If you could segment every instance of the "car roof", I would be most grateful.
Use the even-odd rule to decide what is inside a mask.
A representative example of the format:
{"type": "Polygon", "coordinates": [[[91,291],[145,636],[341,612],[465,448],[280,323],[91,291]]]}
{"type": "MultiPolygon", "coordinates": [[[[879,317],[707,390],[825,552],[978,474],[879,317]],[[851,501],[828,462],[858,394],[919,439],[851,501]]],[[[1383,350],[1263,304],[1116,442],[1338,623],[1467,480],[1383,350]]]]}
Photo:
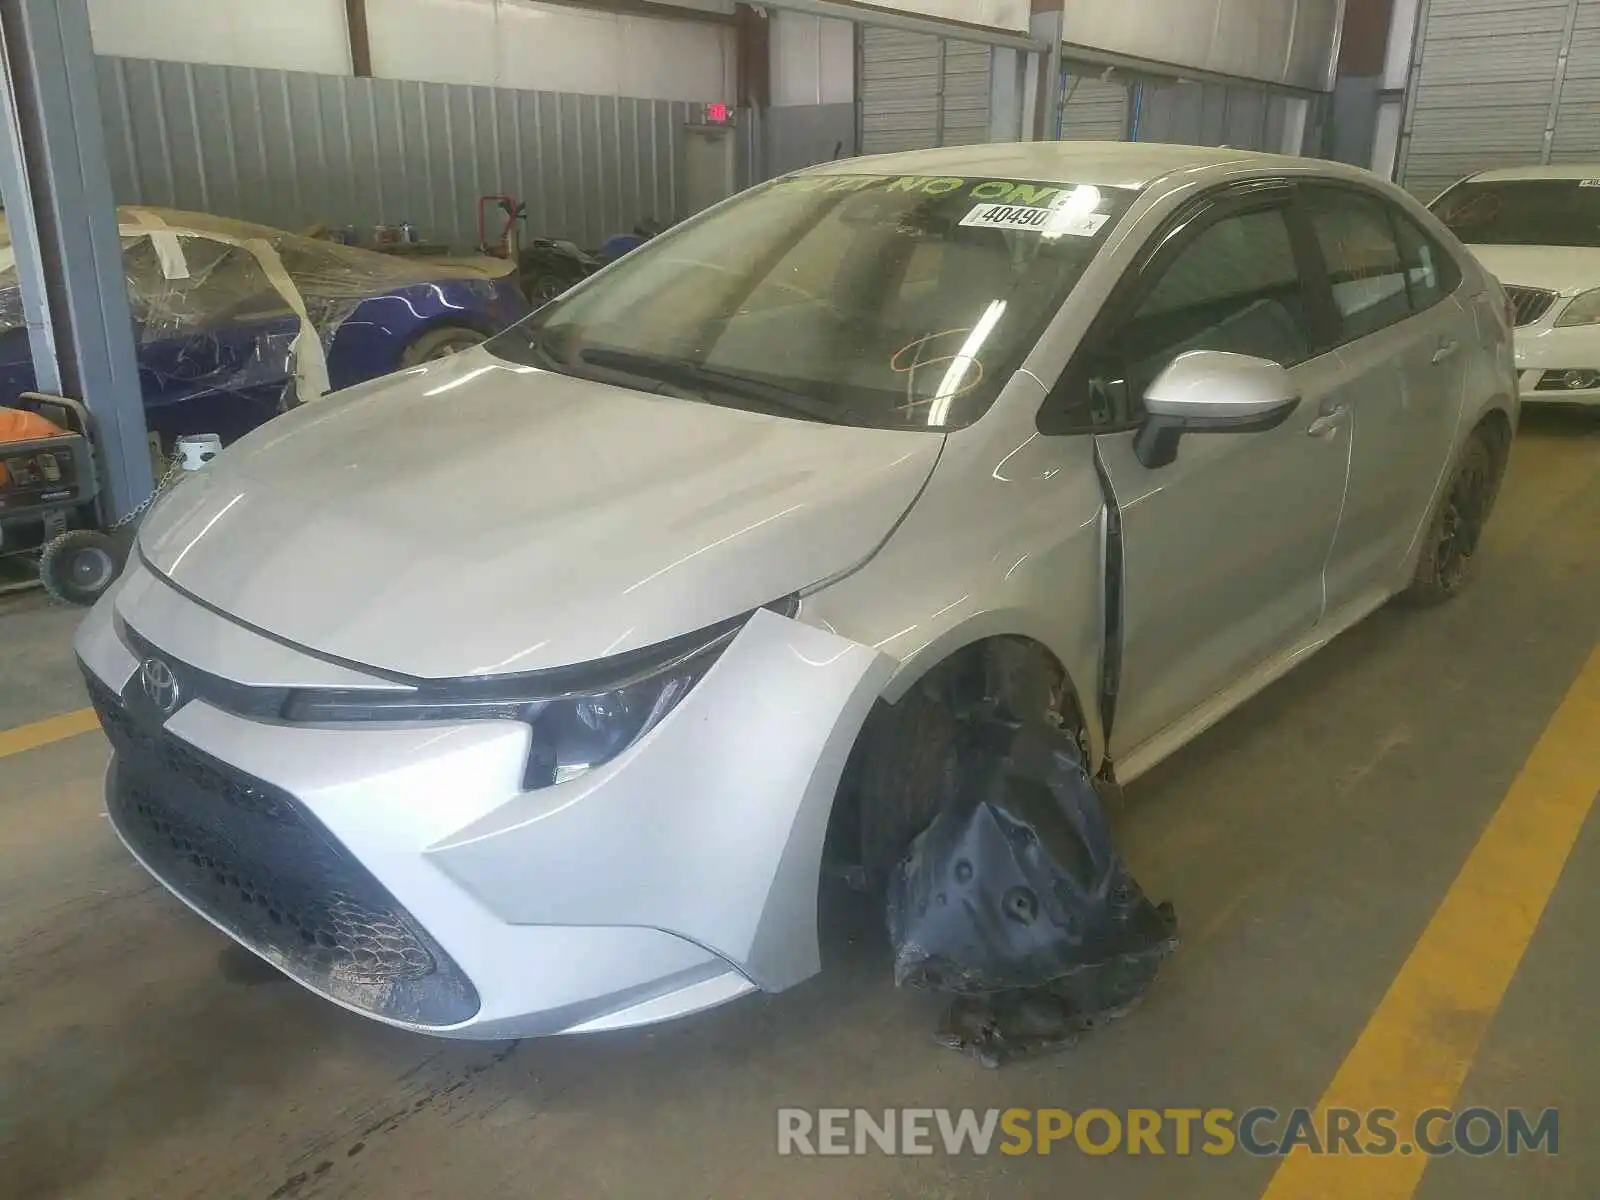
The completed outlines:
{"type": "Polygon", "coordinates": [[[1552,164],[1491,169],[1470,176],[1465,182],[1525,180],[1553,180],[1558,181],[1571,180],[1600,179],[1600,162],[1585,163],[1552,164]]]}
{"type": "Polygon", "coordinates": [[[1304,173],[1308,168],[1331,177],[1373,179],[1371,173],[1328,160],[1300,158],[1227,148],[1140,142],[1085,141],[1036,141],[949,147],[878,155],[820,164],[806,169],[801,174],[851,173],[989,175],[1056,183],[1077,183],[1138,188],[1175,173],[1200,168],[1235,167],[1242,173],[1292,169],[1304,173]]]}

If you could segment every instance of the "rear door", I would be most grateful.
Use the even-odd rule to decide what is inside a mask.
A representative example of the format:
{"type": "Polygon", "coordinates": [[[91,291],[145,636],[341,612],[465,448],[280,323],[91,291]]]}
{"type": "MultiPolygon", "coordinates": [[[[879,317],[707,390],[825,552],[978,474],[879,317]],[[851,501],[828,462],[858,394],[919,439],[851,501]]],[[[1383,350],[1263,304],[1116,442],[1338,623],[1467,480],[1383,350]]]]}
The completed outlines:
{"type": "Polygon", "coordinates": [[[1458,300],[1461,279],[1449,254],[1422,232],[1398,206],[1365,188],[1330,184],[1301,187],[1302,208],[1336,309],[1330,335],[1339,366],[1335,403],[1348,417],[1353,435],[1349,488],[1327,572],[1329,614],[1377,604],[1399,587],[1407,553],[1428,510],[1451,449],[1465,399],[1467,370],[1478,340],[1474,317],[1458,300]]]}
{"type": "Polygon", "coordinates": [[[1290,219],[1292,192],[1282,184],[1231,191],[1199,202],[1153,240],[1158,245],[1124,300],[1115,298],[1062,379],[1067,388],[1082,387],[1096,413],[1096,448],[1120,520],[1122,617],[1116,705],[1109,750],[1121,758],[1311,632],[1323,613],[1323,567],[1333,541],[1346,481],[1349,430],[1340,422],[1322,420],[1333,360],[1316,352],[1316,296],[1305,280],[1306,249],[1290,219]],[[1272,359],[1288,369],[1303,398],[1281,426],[1264,432],[1185,435],[1172,464],[1151,470],[1140,463],[1132,447],[1145,389],[1173,358],[1191,349],[1217,349],[1272,359]]]}

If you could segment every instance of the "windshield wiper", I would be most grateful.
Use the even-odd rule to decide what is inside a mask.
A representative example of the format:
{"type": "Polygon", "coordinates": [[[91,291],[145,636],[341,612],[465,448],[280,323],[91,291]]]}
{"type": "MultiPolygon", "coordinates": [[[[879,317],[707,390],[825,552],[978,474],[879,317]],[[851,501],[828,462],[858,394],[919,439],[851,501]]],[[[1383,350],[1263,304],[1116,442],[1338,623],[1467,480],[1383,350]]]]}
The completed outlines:
{"type": "MultiPolygon", "coordinates": [[[[513,325],[491,340],[490,349],[510,361],[558,374],[604,383],[612,383],[615,370],[587,369],[599,364],[589,364],[581,357],[577,363],[558,356],[538,333],[513,325]],[[513,332],[519,334],[519,341],[514,347],[508,343],[508,335],[513,332]]],[[[697,400],[703,399],[702,390],[675,385],[663,381],[657,386],[645,389],[657,394],[697,400]]]]}
{"type": "Polygon", "coordinates": [[[629,351],[590,347],[580,353],[583,362],[683,388],[701,391],[716,391],[772,409],[828,423],[861,426],[867,423],[844,407],[817,400],[791,389],[746,375],[708,367],[682,360],[629,351]]]}

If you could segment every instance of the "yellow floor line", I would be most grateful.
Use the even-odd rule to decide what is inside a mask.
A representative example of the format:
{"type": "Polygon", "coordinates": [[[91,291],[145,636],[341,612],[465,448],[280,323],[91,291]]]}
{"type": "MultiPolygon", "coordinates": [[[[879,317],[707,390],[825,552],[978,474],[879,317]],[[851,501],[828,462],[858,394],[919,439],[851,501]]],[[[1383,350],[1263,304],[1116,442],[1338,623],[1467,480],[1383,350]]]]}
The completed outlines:
{"type": "MultiPolygon", "coordinates": [[[[1399,1113],[1394,1126],[1402,1142],[1409,1141],[1414,1118],[1428,1108],[1453,1106],[1484,1034],[1522,958],[1600,787],[1600,648],[1595,647],[1405,963],[1321,1099],[1315,1129],[1326,1129],[1325,1110],[1389,1108],[1399,1113]]],[[[1429,1159],[1423,1154],[1313,1156],[1300,1145],[1278,1165],[1262,1200],[1402,1200],[1413,1195],[1429,1159]]]]}
{"type": "Polygon", "coordinates": [[[0,759],[18,754],[97,729],[98,721],[92,709],[80,709],[31,724],[7,730],[0,730],[0,759]]]}

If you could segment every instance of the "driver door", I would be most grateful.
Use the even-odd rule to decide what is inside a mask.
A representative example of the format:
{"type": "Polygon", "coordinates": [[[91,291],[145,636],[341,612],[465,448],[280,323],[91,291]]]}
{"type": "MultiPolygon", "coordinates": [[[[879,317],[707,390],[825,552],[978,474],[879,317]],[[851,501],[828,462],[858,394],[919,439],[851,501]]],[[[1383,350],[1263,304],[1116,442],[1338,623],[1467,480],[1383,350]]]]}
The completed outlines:
{"type": "Polygon", "coordinates": [[[1127,755],[1308,634],[1324,614],[1324,574],[1345,493],[1351,444],[1348,423],[1328,401],[1340,374],[1332,355],[1318,355],[1325,299],[1306,282],[1304,240],[1295,222],[1290,189],[1256,187],[1202,200],[1162,239],[1106,328],[1091,335],[1089,384],[1114,419],[1107,430],[1103,413],[1095,439],[1101,470],[1114,496],[1121,532],[1123,614],[1115,713],[1108,748],[1114,759],[1127,755]],[[1177,355],[1195,349],[1222,350],[1270,359],[1288,368],[1302,399],[1286,421],[1270,431],[1184,434],[1174,462],[1154,469],[1143,466],[1133,448],[1146,388],[1177,355]]]}

